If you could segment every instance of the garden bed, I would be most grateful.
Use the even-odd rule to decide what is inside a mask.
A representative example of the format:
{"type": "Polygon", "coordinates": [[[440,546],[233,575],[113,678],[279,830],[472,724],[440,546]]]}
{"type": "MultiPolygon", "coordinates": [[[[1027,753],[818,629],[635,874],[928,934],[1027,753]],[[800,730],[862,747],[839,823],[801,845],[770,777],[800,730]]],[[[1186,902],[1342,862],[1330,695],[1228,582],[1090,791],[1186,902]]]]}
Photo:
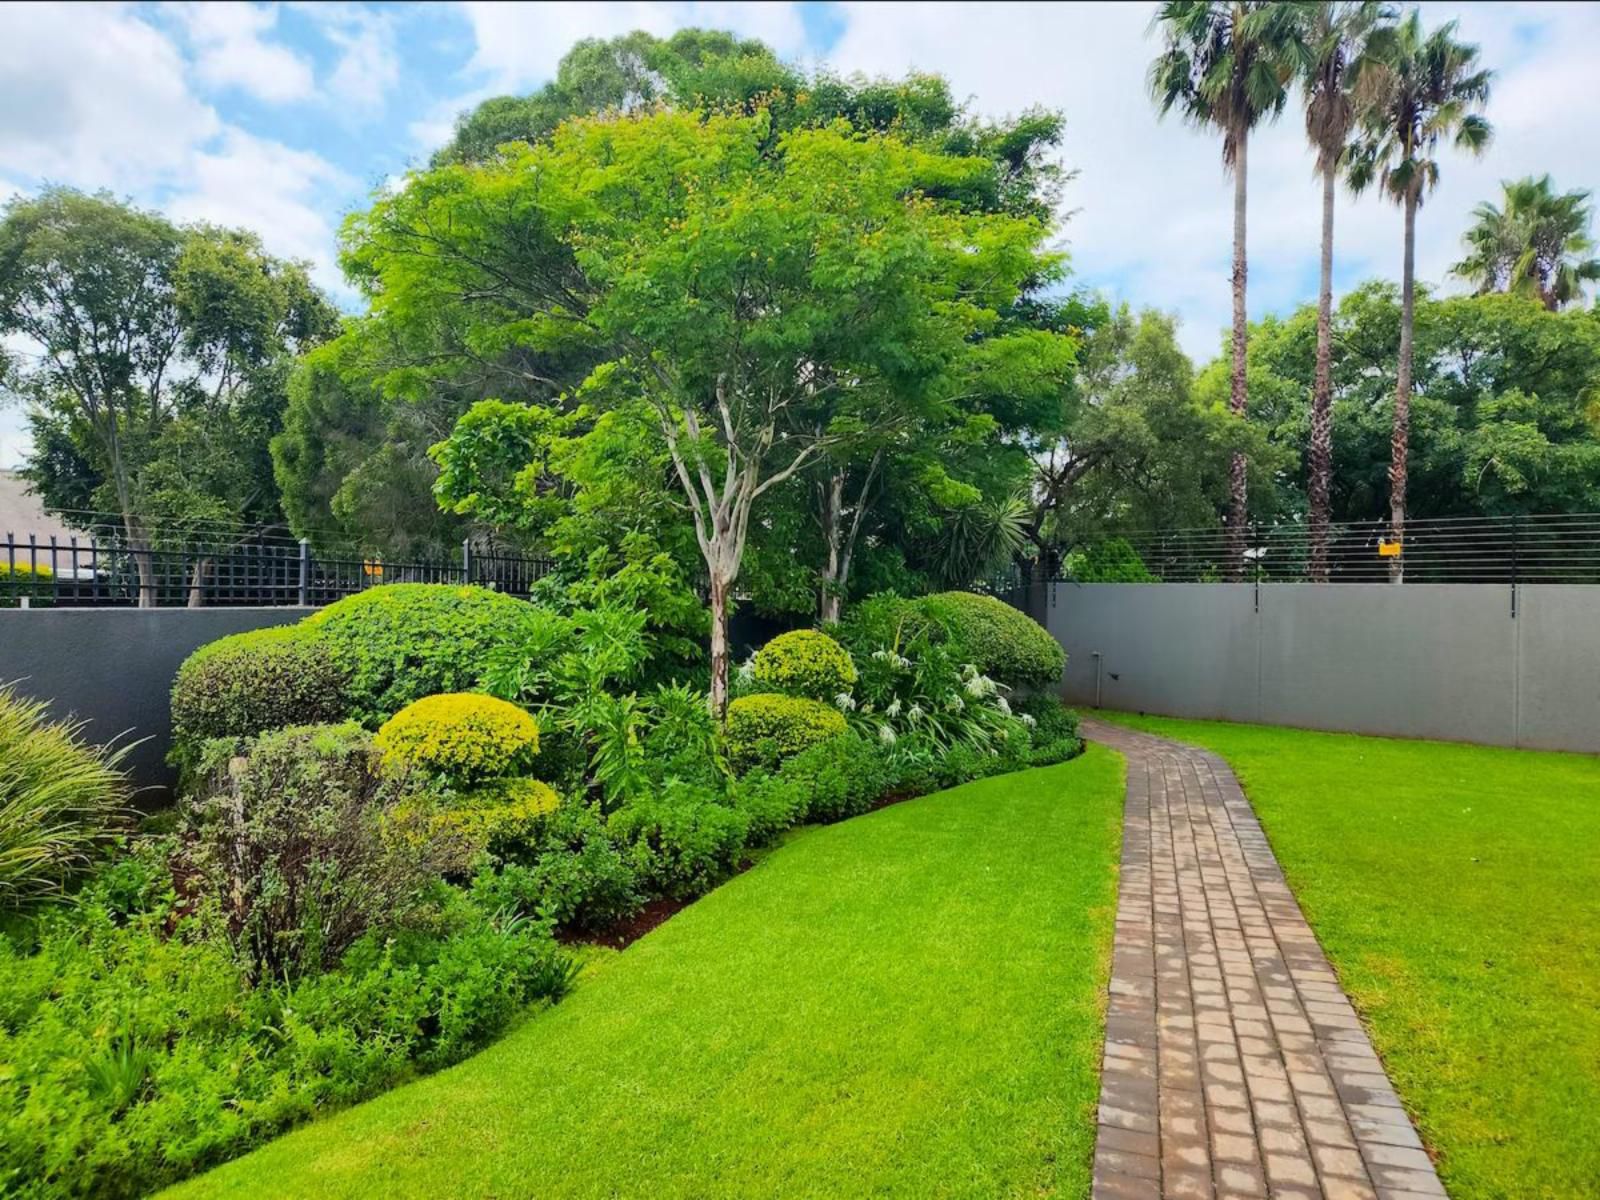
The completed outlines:
{"type": "Polygon", "coordinates": [[[1082,1194],[1087,1188],[1122,791],[1122,765],[1112,753],[1094,748],[1072,763],[984,780],[801,834],[595,971],[568,998],[467,1063],[308,1128],[177,1189],[172,1195],[397,1196],[482,1195],[708,1197],[788,1194],[988,1197],[1011,1194],[1082,1194]]]}

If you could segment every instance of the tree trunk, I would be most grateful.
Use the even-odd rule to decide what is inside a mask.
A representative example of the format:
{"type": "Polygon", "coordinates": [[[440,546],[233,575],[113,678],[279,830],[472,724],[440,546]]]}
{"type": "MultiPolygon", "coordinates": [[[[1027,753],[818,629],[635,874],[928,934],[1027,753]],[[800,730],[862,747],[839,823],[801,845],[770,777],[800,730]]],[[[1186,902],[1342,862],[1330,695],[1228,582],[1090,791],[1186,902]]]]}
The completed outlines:
{"type": "Polygon", "coordinates": [[[840,618],[842,603],[841,555],[843,536],[843,505],[844,471],[842,467],[832,471],[821,486],[822,525],[826,548],[826,561],[822,577],[819,600],[819,616],[823,624],[836,623],[840,618]]]}
{"type": "MultiPolygon", "coordinates": [[[[1247,130],[1241,128],[1235,138],[1232,288],[1232,358],[1230,410],[1241,419],[1245,418],[1247,403],[1247,323],[1246,300],[1247,259],[1246,246],[1247,170],[1247,130]]],[[[1230,466],[1230,508],[1226,536],[1227,575],[1235,581],[1243,578],[1245,538],[1247,516],[1247,464],[1243,452],[1235,451],[1230,466]]]]}
{"type": "Polygon", "coordinates": [[[1404,244],[1400,341],[1389,475],[1391,519],[1391,538],[1401,546],[1401,555],[1390,559],[1390,582],[1403,582],[1403,563],[1409,439],[1409,406],[1413,369],[1415,236],[1417,190],[1414,184],[1406,193],[1404,204],[1404,244]]]}
{"type": "Polygon", "coordinates": [[[720,722],[725,720],[728,700],[729,678],[728,607],[731,583],[713,569],[709,585],[709,600],[711,616],[710,647],[710,677],[709,700],[712,715],[720,722]]]}
{"type": "Polygon", "coordinates": [[[188,592],[187,606],[191,609],[204,607],[204,582],[209,566],[209,560],[205,558],[198,558],[195,563],[188,592]]]}
{"type": "Polygon", "coordinates": [[[1328,548],[1329,500],[1332,464],[1331,325],[1334,212],[1336,172],[1331,162],[1323,171],[1320,285],[1318,306],[1315,381],[1311,413],[1308,488],[1310,536],[1310,579],[1315,582],[1326,582],[1328,577],[1328,548]]]}

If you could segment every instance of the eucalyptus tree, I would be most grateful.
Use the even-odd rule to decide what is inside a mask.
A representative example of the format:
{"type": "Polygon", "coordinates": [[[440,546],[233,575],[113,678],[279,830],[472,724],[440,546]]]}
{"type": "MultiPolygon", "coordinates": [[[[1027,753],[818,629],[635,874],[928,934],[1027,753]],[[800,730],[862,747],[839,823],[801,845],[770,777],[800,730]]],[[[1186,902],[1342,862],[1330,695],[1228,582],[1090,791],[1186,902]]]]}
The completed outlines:
{"type": "Polygon", "coordinates": [[[1393,19],[1392,10],[1374,0],[1320,0],[1302,7],[1302,82],[1307,136],[1316,154],[1316,169],[1322,187],[1322,206],[1316,368],[1311,407],[1308,464],[1308,520],[1310,535],[1309,577],[1319,582],[1327,578],[1327,551],[1332,461],[1332,393],[1331,370],[1332,286],[1335,199],[1338,175],[1347,158],[1357,117],[1354,91],[1366,60],[1368,41],[1374,31],[1393,19]]]}
{"type": "Polygon", "coordinates": [[[1474,208],[1474,223],[1464,236],[1469,256],[1452,268],[1453,273],[1476,283],[1479,294],[1501,291],[1533,297],[1552,312],[1583,298],[1583,284],[1600,279],[1600,258],[1592,257],[1596,246],[1588,234],[1591,218],[1590,193],[1581,189],[1557,194],[1550,175],[1503,182],[1503,208],[1486,201],[1474,208]]]}
{"type": "MultiPolygon", "coordinates": [[[[1404,213],[1401,321],[1389,474],[1391,537],[1403,546],[1405,521],[1415,321],[1415,246],[1417,213],[1427,194],[1438,184],[1440,145],[1447,140],[1468,153],[1480,154],[1490,140],[1491,126],[1479,112],[1490,92],[1491,72],[1479,66],[1478,47],[1457,40],[1455,21],[1426,33],[1415,10],[1370,42],[1368,67],[1362,71],[1358,117],[1364,133],[1352,153],[1348,180],[1359,193],[1375,181],[1404,213]]],[[[1402,557],[1392,558],[1391,579],[1398,583],[1403,577],[1402,557]]]]}
{"type": "MultiPolygon", "coordinates": [[[[1301,13],[1296,5],[1260,0],[1167,0],[1159,9],[1151,27],[1160,29],[1165,44],[1149,70],[1149,87],[1162,114],[1177,110],[1188,123],[1222,133],[1222,160],[1234,179],[1230,410],[1242,420],[1247,408],[1246,226],[1248,145],[1251,131],[1264,120],[1274,119],[1282,112],[1299,59],[1301,13]]],[[[1242,578],[1248,503],[1248,465],[1242,452],[1231,461],[1227,554],[1229,575],[1242,578]]]]}

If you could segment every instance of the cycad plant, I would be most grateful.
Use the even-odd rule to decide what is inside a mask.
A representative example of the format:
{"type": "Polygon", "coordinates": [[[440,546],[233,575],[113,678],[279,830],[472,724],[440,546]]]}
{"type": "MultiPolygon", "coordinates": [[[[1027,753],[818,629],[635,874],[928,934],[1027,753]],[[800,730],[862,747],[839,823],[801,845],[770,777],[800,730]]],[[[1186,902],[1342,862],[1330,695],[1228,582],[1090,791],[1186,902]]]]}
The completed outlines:
{"type": "Polygon", "coordinates": [[[1500,291],[1530,296],[1552,311],[1583,298],[1583,284],[1600,279],[1600,259],[1592,256],[1596,246],[1588,234],[1591,216],[1590,193],[1581,189],[1558,194],[1549,175],[1503,182],[1503,208],[1485,201],[1474,209],[1474,223],[1464,236],[1469,256],[1452,268],[1454,274],[1475,282],[1479,294],[1500,291]]]}
{"type": "Polygon", "coordinates": [[[1326,581],[1332,454],[1331,328],[1334,206],[1338,174],[1347,159],[1357,115],[1354,90],[1367,62],[1367,44],[1374,31],[1394,20],[1390,8],[1373,0],[1321,0],[1301,6],[1301,69],[1307,136],[1314,150],[1322,191],[1321,247],[1315,373],[1311,411],[1308,468],[1310,547],[1309,573],[1312,581],[1326,581]]]}
{"type": "MultiPolygon", "coordinates": [[[[1248,144],[1251,131],[1263,120],[1277,117],[1285,106],[1288,86],[1298,66],[1301,14],[1298,5],[1252,0],[1168,0],[1159,8],[1152,27],[1161,30],[1164,46],[1148,72],[1151,92],[1162,114],[1176,110],[1188,123],[1222,133],[1222,161],[1234,178],[1230,411],[1243,419],[1247,403],[1246,225],[1248,144]]],[[[1227,531],[1228,572],[1231,578],[1242,578],[1247,514],[1247,464],[1243,452],[1235,452],[1230,466],[1230,506],[1227,531]]]]}
{"type": "MultiPolygon", "coordinates": [[[[1357,91],[1358,118],[1364,134],[1351,155],[1349,182],[1358,193],[1375,181],[1404,212],[1401,326],[1389,475],[1392,538],[1403,546],[1406,509],[1409,408],[1413,368],[1416,215],[1426,195],[1438,184],[1440,145],[1448,140],[1458,148],[1477,155],[1488,143],[1491,125],[1477,112],[1489,98],[1491,73],[1478,65],[1478,47],[1457,41],[1455,21],[1425,33],[1416,10],[1372,39],[1357,91]]],[[[1402,581],[1403,559],[1391,558],[1391,581],[1402,581]]]]}

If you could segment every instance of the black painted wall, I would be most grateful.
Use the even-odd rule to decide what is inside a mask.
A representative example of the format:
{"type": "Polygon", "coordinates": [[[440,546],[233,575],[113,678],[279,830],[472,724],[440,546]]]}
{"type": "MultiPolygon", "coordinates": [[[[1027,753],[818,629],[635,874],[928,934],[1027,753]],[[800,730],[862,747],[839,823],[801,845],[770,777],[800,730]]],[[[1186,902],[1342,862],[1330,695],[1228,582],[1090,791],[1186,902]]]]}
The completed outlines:
{"type": "MultiPolygon", "coordinates": [[[[174,779],[164,760],[170,738],[169,692],[178,666],[197,647],[232,633],[296,622],[311,610],[281,606],[276,608],[152,609],[0,609],[0,683],[14,683],[20,693],[50,702],[56,715],[88,721],[84,736],[97,742],[145,739],[133,752],[129,763],[136,784],[165,791],[174,779]]],[[[153,793],[140,799],[148,803],[159,799],[153,793]]]]}

